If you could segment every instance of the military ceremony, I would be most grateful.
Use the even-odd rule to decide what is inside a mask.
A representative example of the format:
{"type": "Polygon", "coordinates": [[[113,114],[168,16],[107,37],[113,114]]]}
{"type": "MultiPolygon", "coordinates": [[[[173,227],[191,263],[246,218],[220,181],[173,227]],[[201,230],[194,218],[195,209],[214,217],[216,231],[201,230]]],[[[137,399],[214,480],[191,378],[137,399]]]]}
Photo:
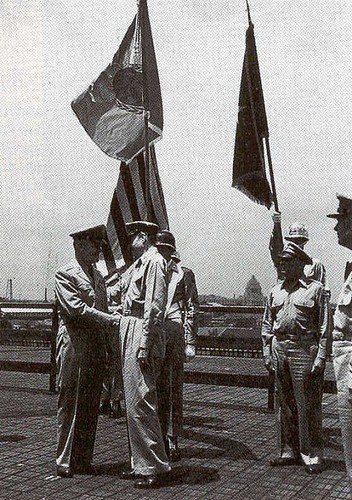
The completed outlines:
{"type": "Polygon", "coordinates": [[[352,90],[352,5],[349,0],[172,0],[166,4],[161,0],[55,0],[3,0],[2,10],[1,74],[2,242],[0,284],[0,500],[130,499],[352,499],[352,197],[351,170],[352,90]]]}

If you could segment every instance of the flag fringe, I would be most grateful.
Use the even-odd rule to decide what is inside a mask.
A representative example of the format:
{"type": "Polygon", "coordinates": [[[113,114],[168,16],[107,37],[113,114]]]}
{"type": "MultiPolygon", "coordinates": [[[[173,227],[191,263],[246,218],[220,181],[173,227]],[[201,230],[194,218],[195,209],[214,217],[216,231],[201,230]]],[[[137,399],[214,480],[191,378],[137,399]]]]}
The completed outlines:
{"type": "Polygon", "coordinates": [[[250,200],[260,205],[263,205],[270,209],[271,204],[269,205],[262,200],[260,200],[257,198],[249,191],[242,185],[236,184],[234,184],[231,186],[237,189],[247,196],[250,200]]]}

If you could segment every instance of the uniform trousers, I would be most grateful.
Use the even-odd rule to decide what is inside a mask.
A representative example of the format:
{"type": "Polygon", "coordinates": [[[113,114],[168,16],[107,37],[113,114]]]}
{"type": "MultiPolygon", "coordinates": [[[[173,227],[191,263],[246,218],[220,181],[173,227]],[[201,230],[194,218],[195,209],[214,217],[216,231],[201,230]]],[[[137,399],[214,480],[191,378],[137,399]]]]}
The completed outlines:
{"type": "Polygon", "coordinates": [[[127,316],[121,318],[120,327],[120,337],[121,360],[127,421],[132,466],[136,475],[155,475],[170,471],[170,469],[163,439],[158,412],[157,391],[157,377],[160,371],[161,357],[157,357],[152,354],[147,366],[141,367],[137,357],[138,348],[141,344],[143,319],[127,316]]]}
{"type": "Polygon", "coordinates": [[[276,400],[276,411],[278,430],[278,438],[279,456],[289,456],[300,457],[306,465],[321,463],[323,456],[322,407],[323,381],[323,375],[313,376],[311,371],[317,352],[316,343],[312,340],[295,342],[290,340],[279,341],[274,336],[272,346],[272,350],[275,370],[276,400]]]}
{"type": "Polygon", "coordinates": [[[351,482],[352,480],[352,341],[339,340],[341,341],[333,341],[333,359],[334,369],[337,386],[337,399],[342,438],[347,474],[351,482]]]}
{"type": "Polygon", "coordinates": [[[184,331],[182,321],[177,321],[165,320],[166,344],[166,350],[165,357],[162,362],[160,374],[158,381],[159,415],[163,434],[165,441],[168,436],[176,437],[182,435],[183,431],[183,394],[184,372],[185,348],[184,331]]]}
{"type": "Polygon", "coordinates": [[[81,349],[83,342],[78,344],[72,341],[64,326],[60,326],[58,331],[57,344],[57,353],[56,357],[58,372],[58,387],[59,391],[57,416],[58,424],[57,439],[58,443],[56,465],[66,467],[85,466],[90,464],[92,460],[98,417],[98,411],[104,371],[104,351],[100,349],[99,342],[94,343],[90,349],[86,349],[86,345],[81,349]]]}
{"type": "Polygon", "coordinates": [[[121,365],[121,358],[119,346],[118,344],[117,347],[118,348],[111,353],[110,352],[108,362],[105,366],[105,371],[101,396],[100,403],[111,403],[112,406],[114,402],[123,400],[122,378],[121,365]]]}

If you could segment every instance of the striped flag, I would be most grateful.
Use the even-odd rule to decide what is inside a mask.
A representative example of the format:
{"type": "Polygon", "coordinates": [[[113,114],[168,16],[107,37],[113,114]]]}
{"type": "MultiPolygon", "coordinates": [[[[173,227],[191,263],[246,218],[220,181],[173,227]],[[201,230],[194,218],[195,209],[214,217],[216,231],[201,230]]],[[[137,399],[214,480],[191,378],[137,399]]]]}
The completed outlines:
{"type": "MultiPolygon", "coordinates": [[[[137,156],[133,161],[127,164],[121,163],[117,185],[114,191],[111,203],[107,224],[107,230],[108,238],[117,269],[123,268],[124,264],[129,265],[132,261],[132,257],[128,245],[128,239],[124,223],[136,220],[147,220],[146,190],[145,175],[145,168],[144,153],[137,156]]],[[[150,221],[158,224],[161,229],[168,229],[169,225],[164,197],[158,170],[154,147],[150,147],[150,193],[152,204],[150,221]]],[[[106,256],[108,271],[112,268],[110,266],[106,256]]]]}

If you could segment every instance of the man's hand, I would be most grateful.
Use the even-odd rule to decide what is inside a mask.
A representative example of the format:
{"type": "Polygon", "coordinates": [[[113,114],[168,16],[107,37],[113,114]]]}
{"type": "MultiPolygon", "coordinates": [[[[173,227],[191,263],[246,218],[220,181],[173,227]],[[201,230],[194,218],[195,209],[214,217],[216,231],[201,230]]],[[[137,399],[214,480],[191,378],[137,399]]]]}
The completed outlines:
{"type": "Polygon", "coordinates": [[[150,351],[148,348],[144,348],[140,347],[138,350],[137,354],[137,358],[139,363],[141,367],[144,367],[148,365],[149,363],[149,359],[150,351]]]}
{"type": "Polygon", "coordinates": [[[324,360],[320,358],[316,358],[313,364],[313,366],[311,370],[311,374],[314,376],[318,376],[319,375],[324,371],[325,365],[325,360],[324,360]]]}
{"type": "Polygon", "coordinates": [[[185,361],[186,363],[192,360],[195,356],[195,346],[190,344],[186,344],[185,349],[185,361]]]}
{"type": "Polygon", "coordinates": [[[275,369],[274,370],[274,365],[273,360],[271,355],[267,355],[265,356],[264,357],[264,363],[265,367],[269,373],[274,373],[275,369]]]}
{"type": "Polygon", "coordinates": [[[110,319],[111,326],[119,326],[121,319],[122,316],[119,312],[115,311],[111,314],[111,321],[110,319]]]}
{"type": "Polygon", "coordinates": [[[272,218],[274,225],[278,225],[281,224],[281,212],[275,212],[272,214],[272,218]]]}

